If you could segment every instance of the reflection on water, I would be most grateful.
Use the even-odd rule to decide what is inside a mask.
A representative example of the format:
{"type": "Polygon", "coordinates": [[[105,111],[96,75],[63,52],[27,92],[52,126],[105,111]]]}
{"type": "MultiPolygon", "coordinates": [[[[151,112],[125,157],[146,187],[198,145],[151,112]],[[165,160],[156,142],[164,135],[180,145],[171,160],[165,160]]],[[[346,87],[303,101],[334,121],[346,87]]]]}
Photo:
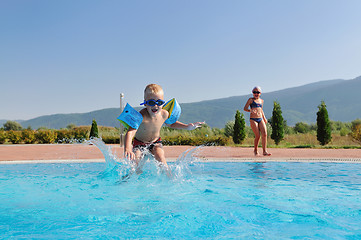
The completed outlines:
{"type": "Polygon", "coordinates": [[[264,178],[267,173],[267,171],[264,165],[264,163],[253,163],[249,166],[251,167],[250,170],[251,171],[254,173],[254,176],[264,178]]]}

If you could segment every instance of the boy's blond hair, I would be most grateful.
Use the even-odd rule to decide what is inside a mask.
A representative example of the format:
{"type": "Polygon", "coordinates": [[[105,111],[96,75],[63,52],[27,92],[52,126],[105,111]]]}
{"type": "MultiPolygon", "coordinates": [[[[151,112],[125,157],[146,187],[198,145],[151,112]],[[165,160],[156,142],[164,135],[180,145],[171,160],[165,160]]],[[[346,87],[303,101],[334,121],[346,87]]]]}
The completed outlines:
{"type": "Polygon", "coordinates": [[[145,98],[147,94],[160,94],[164,95],[164,94],[163,90],[161,86],[156,84],[151,84],[147,85],[144,91],[144,98],[145,98]]]}

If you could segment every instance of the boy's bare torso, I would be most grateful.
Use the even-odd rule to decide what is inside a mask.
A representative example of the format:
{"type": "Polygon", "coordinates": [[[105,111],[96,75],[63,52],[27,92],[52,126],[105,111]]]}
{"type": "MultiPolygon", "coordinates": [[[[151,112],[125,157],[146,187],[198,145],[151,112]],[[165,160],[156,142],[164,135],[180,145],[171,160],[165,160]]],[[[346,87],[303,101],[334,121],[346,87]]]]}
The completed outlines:
{"type": "Polygon", "coordinates": [[[151,117],[148,112],[145,108],[140,111],[143,117],[143,120],[136,133],[135,138],[145,143],[152,143],[159,139],[160,135],[160,130],[166,119],[168,118],[169,114],[166,110],[162,109],[159,113],[154,116],[151,117]]]}

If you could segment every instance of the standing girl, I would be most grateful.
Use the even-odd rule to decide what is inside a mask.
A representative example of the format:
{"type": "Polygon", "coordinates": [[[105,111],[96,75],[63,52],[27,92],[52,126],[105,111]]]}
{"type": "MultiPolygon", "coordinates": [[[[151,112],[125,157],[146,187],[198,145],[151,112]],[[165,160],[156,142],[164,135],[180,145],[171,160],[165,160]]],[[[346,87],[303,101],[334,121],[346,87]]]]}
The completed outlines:
{"type": "Polygon", "coordinates": [[[266,156],[270,156],[271,154],[267,152],[267,128],[266,126],[267,120],[263,111],[263,105],[264,101],[260,98],[261,93],[261,89],[259,86],[257,86],[252,89],[253,97],[249,98],[245,106],[244,107],[244,111],[249,112],[250,112],[250,125],[255,135],[254,146],[254,154],[255,156],[259,156],[258,150],[258,146],[261,135],[262,137],[262,141],[263,155],[266,156]]]}

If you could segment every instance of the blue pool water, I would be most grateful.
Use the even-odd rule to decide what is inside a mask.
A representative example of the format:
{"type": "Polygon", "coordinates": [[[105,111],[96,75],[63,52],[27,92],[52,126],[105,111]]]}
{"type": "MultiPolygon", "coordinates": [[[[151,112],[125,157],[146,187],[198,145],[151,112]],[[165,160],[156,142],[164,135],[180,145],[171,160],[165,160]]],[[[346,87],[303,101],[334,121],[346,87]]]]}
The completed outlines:
{"type": "Polygon", "coordinates": [[[174,175],[170,180],[151,160],[146,163],[142,175],[133,174],[127,181],[122,181],[124,165],[110,169],[106,163],[36,164],[20,164],[0,165],[0,238],[5,239],[189,239],[361,239],[361,164],[335,163],[283,163],[279,162],[259,163],[210,162],[200,163],[190,161],[170,163],[174,175]]]}

